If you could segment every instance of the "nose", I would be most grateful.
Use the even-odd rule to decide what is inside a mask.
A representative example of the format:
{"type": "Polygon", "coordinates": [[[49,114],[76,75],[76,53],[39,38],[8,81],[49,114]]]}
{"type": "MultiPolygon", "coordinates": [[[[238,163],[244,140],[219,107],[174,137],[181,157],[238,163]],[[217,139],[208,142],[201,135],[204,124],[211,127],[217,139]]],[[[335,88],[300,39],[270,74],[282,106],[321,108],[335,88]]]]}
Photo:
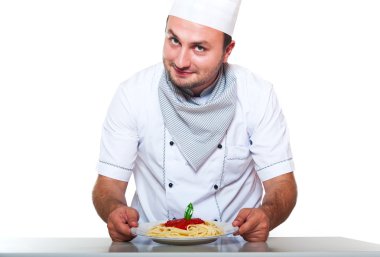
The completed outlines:
{"type": "Polygon", "coordinates": [[[180,69],[185,69],[190,67],[190,54],[188,50],[183,47],[179,53],[179,54],[176,59],[175,65],[180,69]]]}

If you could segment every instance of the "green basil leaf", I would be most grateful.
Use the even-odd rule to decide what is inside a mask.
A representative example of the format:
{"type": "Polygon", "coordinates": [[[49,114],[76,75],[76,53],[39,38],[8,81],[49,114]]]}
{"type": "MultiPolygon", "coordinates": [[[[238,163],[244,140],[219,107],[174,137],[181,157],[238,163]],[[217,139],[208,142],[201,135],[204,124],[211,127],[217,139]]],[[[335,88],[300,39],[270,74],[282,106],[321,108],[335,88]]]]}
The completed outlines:
{"type": "Polygon", "coordinates": [[[193,212],[193,207],[192,203],[189,203],[189,204],[186,209],[185,212],[184,217],[186,220],[190,220],[192,216],[193,212]]]}

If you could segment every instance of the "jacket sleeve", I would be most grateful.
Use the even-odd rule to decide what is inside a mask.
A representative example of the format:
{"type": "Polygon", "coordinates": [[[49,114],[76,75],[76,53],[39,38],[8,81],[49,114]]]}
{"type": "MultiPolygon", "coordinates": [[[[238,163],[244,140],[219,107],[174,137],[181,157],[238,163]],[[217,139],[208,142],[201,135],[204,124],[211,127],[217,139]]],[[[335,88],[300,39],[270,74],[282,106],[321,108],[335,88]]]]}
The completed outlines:
{"type": "Polygon", "coordinates": [[[283,114],[275,93],[271,84],[267,83],[260,100],[261,108],[257,109],[262,110],[255,123],[255,127],[251,136],[250,139],[252,143],[250,148],[255,164],[255,170],[262,181],[290,172],[294,170],[294,166],[289,139],[289,134],[285,118],[283,114]]]}
{"type": "Polygon", "coordinates": [[[97,164],[97,170],[99,174],[119,180],[126,181],[130,179],[137,154],[138,136],[135,117],[136,113],[133,109],[133,106],[128,98],[132,96],[128,92],[128,87],[123,83],[118,89],[111,103],[105,120],[103,126],[100,147],[100,153],[99,160],[97,164]]]}

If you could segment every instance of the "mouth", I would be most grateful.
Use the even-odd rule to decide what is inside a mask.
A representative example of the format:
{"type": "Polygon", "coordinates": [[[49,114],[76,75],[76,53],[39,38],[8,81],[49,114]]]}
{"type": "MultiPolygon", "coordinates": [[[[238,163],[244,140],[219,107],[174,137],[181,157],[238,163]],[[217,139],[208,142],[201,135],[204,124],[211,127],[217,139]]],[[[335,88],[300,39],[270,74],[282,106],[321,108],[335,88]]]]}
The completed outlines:
{"type": "Polygon", "coordinates": [[[183,77],[187,77],[191,75],[192,73],[193,75],[193,72],[188,70],[180,69],[178,67],[174,66],[172,66],[177,76],[183,77]]]}

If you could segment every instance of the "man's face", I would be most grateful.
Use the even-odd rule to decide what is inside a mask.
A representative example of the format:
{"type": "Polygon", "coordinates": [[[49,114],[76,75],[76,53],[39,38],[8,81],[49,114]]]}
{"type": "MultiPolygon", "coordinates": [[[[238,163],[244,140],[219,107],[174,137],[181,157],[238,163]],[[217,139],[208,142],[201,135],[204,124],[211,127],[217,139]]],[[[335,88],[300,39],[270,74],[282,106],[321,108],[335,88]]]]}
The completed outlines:
{"type": "Polygon", "coordinates": [[[171,82],[177,87],[191,89],[195,95],[199,95],[203,90],[212,84],[215,80],[222,64],[226,62],[234,46],[234,42],[232,42],[225,51],[223,46],[224,40],[224,33],[217,30],[181,19],[170,15],[167,24],[163,53],[163,60],[165,68],[168,71],[171,82]]]}

